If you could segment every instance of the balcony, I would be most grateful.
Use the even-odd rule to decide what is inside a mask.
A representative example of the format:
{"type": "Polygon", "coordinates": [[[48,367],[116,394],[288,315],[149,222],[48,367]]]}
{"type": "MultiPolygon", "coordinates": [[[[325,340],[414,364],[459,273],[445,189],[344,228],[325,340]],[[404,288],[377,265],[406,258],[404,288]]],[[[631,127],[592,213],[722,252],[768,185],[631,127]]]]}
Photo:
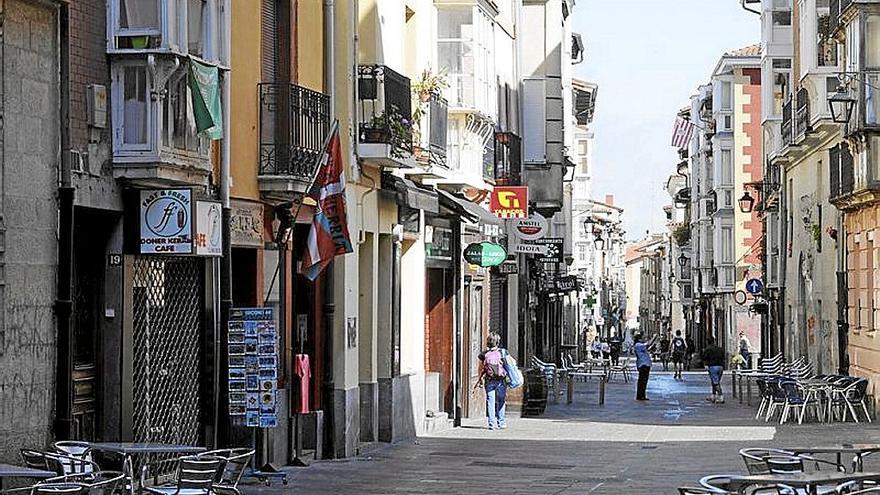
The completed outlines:
{"type": "Polygon", "coordinates": [[[853,0],[830,0],[829,5],[829,9],[830,13],[829,18],[829,33],[833,36],[842,28],[846,25],[846,17],[848,8],[853,4],[853,0]]]}
{"type": "Polygon", "coordinates": [[[385,66],[379,65],[363,65],[358,67],[358,95],[357,108],[359,120],[358,155],[363,162],[379,167],[392,168],[411,168],[417,165],[413,156],[413,135],[410,79],[385,66]]]}
{"type": "Polygon", "coordinates": [[[805,87],[801,87],[797,93],[796,98],[797,107],[795,117],[794,141],[796,142],[805,136],[809,132],[812,130],[811,124],[810,103],[809,92],[805,87]]]}
{"type": "Polygon", "coordinates": [[[782,116],[781,132],[783,145],[786,146],[791,145],[793,141],[793,103],[790,97],[785,103],[783,107],[782,116]]]}
{"type": "Polygon", "coordinates": [[[260,108],[259,179],[261,193],[265,197],[284,201],[305,193],[312,183],[330,126],[329,96],[294,84],[278,83],[259,83],[258,88],[260,108]]]}
{"type": "Polygon", "coordinates": [[[829,201],[833,204],[837,205],[841,203],[844,198],[852,193],[854,189],[854,171],[853,167],[854,163],[852,154],[850,153],[848,144],[844,142],[837,145],[829,150],[830,190],[829,201]]]}
{"type": "Polygon", "coordinates": [[[515,134],[510,132],[496,132],[494,139],[495,144],[494,163],[494,176],[495,184],[501,186],[517,186],[522,185],[522,175],[521,138],[515,134]]]}

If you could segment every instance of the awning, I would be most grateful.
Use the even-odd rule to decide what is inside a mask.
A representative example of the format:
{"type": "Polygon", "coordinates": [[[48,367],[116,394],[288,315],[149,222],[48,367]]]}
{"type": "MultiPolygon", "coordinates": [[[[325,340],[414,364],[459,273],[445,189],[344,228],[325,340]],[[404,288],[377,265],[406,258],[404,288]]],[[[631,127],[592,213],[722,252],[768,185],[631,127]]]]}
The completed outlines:
{"type": "Polygon", "coordinates": [[[382,186],[387,189],[392,190],[396,193],[396,199],[398,204],[436,214],[439,213],[439,198],[436,192],[421,188],[412,181],[407,179],[388,174],[383,175],[382,186]]]}
{"type": "Polygon", "coordinates": [[[464,199],[461,199],[447,192],[440,190],[438,192],[441,204],[453,211],[463,218],[473,223],[478,223],[484,225],[492,225],[503,226],[502,220],[480,206],[464,199]]]}

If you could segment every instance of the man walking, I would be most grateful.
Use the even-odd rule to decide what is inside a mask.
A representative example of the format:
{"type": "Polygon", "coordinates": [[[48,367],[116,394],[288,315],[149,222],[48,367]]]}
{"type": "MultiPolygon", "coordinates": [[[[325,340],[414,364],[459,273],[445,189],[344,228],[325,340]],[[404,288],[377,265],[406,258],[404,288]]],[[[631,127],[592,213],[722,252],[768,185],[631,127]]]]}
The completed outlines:
{"type": "Polygon", "coordinates": [[[714,403],[724,403],[724,399],[721,386],[725,357],[723,349],[716,345],[714,337],[707,337],[707,346],[702,353],[702,361],[707,368],[710,379],[712,390],[711,396],[707,397],[707,400],[714,403]]]}
{"type": "Polygon", "coordinates": [[[675,336],[672,341],[671,346],[671,350],[674,374],[674,379],[679,380],[683,379],[682,374],[684,361],[687,348],[685,340],[681,336],[681,330],[676,330],[675,336]]]}
{"type": "Polygon", "coordinates": [[[661,338],[659,343],[660,351],[660,358],[663,365],[664,371],[668,371],[668,367],[670,346],[670,340],[667,333],[664,332],[661,338]]]}
{"type": "Polygon", "coordinates": [[[656,334],[649,342],[645,343],[641,334],[637,334],[634,339],[635,343],[634,348],[636,359],[636,365],[638,372],[637,390],[636,395],[636,400],[641,401],[646,401],[650,400],[646,396],[646,390],[652,363],[650,353],[650,349],[654,344],[657,338],[656,334]]]}
{"type": "Polygon", "coordinates": [[[744,361],[744,368],[750,368],[750,342],[742,330],[739,335],[739,346],[740,354],[744,361]]]}

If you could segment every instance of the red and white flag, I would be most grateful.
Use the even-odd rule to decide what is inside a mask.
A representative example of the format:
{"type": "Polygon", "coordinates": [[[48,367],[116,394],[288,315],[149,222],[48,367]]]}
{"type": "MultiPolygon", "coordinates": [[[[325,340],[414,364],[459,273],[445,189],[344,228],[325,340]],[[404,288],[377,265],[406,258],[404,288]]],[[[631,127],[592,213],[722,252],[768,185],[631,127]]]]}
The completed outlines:
{"type": "Polygon", "coordinates": [[[311,195],[317,204],[299,272],[313,282],[327,265],[338,255],[344,255],[353,251],[347,224],[344,167],[342,159],[338,122],[335,122],[320,160],[319,169],[311,195]]]}
{"type": "Polygon", "coordinates": [[[671,145],[679,149],[682,149],[687,147],[692,137],[694,126],[689,119],[687,119],[679,115],[676,119],[671,145]]]}

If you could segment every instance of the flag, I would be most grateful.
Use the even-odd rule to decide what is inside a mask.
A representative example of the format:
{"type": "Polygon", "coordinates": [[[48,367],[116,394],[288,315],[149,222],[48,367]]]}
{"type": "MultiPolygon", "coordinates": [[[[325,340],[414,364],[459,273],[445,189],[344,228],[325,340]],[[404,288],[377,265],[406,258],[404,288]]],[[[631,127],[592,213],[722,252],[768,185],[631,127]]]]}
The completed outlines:
{"type": "Polygon", "coordinates": [[[335,256],[349,253],[353,251],[347,224],[345,193],[345,181],[338,125],[336,121],[332,129],[319,162],[319,168],[313,189],[310,195],[317,203],[299,272],[313,282],[335,256]]]}
{"type": "Polygon", "coordinates": [[[189,84],[191,96],[191,100],[197,131],[213,141],[223,138],[222,110],[220,96],[219,69],[191,60],[189,67],[189,84]]]}
{"type": "Polygon", "coordinates": [[[687,147],[691,139],[694,127],[690,120],[678,115],[676,119],[671,145],[679,149],[682,149],[687,147]]]}

